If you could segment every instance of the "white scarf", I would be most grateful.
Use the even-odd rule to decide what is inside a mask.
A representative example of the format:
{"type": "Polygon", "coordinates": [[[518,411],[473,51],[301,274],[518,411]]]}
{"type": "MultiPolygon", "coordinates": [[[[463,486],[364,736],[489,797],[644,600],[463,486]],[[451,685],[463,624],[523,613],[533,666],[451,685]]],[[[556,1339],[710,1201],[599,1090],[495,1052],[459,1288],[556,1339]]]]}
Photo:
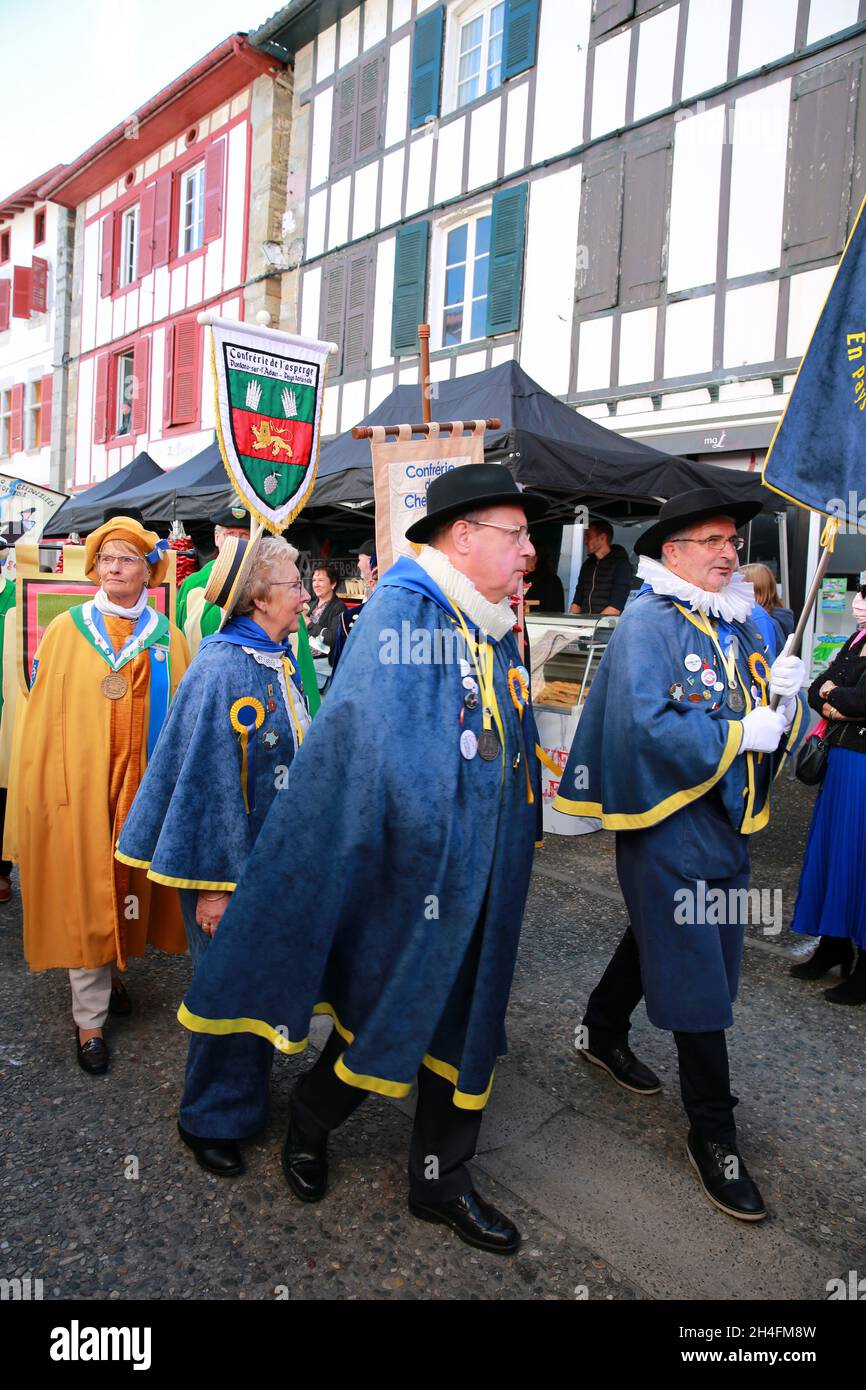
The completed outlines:
{"type": "Polygon", "coordinates": [[[738,571],[734,571],[728,584],[719,592],[706,591],[678,576],[662,563],[644,555],[638,565],[638,576],[650,585],[654,593],[675,598],[688,605],[691,609],[728,622],[743,622],[749,618],[755,603],[754,586],[742,578],[738,571]]]}
{"type": "Polygon", "coordinates": [[[514,626],[515,616],[507,598],[495,604],[485,598],[466,575],[459,571],[442,551],[424,544],[416,558],[417,562],[450,600],[479,628],[495,640],[501,640],[514,626]]]}
{"type": "Polygon", "coordinates": [[[130,607],[123,607],[112,602],[102,588],[98,590],[94,600],[94,605],[101,614],[137,621],[147,607],[148,591],[146,585],[135,604],[130,607]]]}

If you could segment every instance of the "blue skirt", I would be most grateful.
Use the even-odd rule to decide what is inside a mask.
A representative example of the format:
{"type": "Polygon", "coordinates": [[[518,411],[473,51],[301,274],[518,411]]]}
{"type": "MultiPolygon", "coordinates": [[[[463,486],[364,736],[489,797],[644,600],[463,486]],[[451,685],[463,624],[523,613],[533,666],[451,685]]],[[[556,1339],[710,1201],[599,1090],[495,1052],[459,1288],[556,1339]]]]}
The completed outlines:
{"type": "Polygon", "coordinates": [[[841,748],[831,748],[828,754],[827,771],[815,804],[807,841],[803,868],[791,927],[793,931],[813,936],[848,937],[860,948],[866,949],[866,754],[841,748]]]}

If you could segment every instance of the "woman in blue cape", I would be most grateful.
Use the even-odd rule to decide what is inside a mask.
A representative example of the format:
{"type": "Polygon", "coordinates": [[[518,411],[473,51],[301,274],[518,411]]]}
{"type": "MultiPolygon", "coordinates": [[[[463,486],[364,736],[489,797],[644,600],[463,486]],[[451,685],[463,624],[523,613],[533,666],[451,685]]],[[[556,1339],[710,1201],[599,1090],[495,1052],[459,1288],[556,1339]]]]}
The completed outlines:
{"type": "Polygon", "coordinates": [[[258,1034],[288,1054],[306,1048],[311,1013],[329,1014],[335,1027],[319,1061],[296,1086],[283,1158],[288,1183],[301,1200],[318,1201],[327,1191],[327,1135],[371,1093],[404,1097],[418,1080],[418,1106],[410,1154],[410,1208],[419,1218],[451,1225],[463,1239],[484,1249],[511,1252],[520,1242],[513,1224],[475,1194],[466,1162],[473,1155],[497,1056],[506,1050],[504,1024],[537,830],[539,802],[535,728],[508,600],[531,552],[525,521],[540,503],[522,496],[507,469],[487,464],[455,469],[430,484],[427,516],[408,532],[409,540],[430,540],[415,559],[402,558],[387,572],[355,625],[327,698],[262,827],[226,917],[178,1015],[195,1032],[258,1034]],[[329,872],[317,871],[322,821],[329,823],[329,872]]]}
{"type": "Polygon", "coordinates": [[[555,806],[567,814],[597,818],[617,833],[617,871],[631,924],[587,1005],[582,1055],[632,1092],[648,1095],[660,1090],[660,1081],[628,1048],[629,1017],[643,996],[651,1023],[675,1033],[682,1097],[689,1119],[688,1154],[708,1197],[728,1215],[755,1222],[767,1214],[737,1148],[725,1031],[732,1024],[750,898],[748,837],[769,822],[771,781],[800,736],[805,703],[799,692],[804,667],[798,657],[781,656],[769,667],[764,641],[750,619],[755,593],[737,573],[737,554],[743,543],[735,531],[760,510],[760,504],[732,503],[710,488],[686,492],[664,504],[657,522],[636,543],[644,586],[624,613],[609,644],[582,713],[555,806]],[[773,694],[780,696],[779,709],[769,707],[773,694]]]}
{"type": "MultiPolygon", "coordinates": [[[[268,537],[251,541],[227,536],[217,557],[204,595],[224,611],[220,630],[204,638],[179,692],[121,835],[116,856],[125,863],[146,869],[151,880],[178,888],[194,970],[200,969],[272,803],[311,722],[288,636],[298,628],[301,606],[308,597],[296,569],[297,551],[281,538],[268,537]]],[[[267,1124],[269,1076],[274,1049],[259,1036],[240,1033],[228,1037],[195,1032],[191,1040],[178,1130],[203,1167],[224,1177],[244,1171],[238,1141],[253,1136],[267,1124]]]]}

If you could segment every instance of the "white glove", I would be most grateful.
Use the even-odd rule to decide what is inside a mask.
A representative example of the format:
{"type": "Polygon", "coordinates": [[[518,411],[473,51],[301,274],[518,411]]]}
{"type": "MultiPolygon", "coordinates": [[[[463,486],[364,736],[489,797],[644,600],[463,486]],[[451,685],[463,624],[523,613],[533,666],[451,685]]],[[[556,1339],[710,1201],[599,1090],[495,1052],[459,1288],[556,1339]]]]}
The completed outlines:
{"type": "Polygon", "coordinates": [[[780,709],[773,710],[768,706],[760,706],[747,713],[741,722],[742,726],[742,741],[740,752],[744,753],[750,751],[768,753],[776,751],[785,730],[785,716],[780,709]]]}
{"type": "Polygon", "coordinates": [[[866,625],[866,599],[862,598],[858,589],[857,595],[853,598],[852,609],[854,618],[859,627],[866,625]]]}
{"type": "Polygon", "coordinates": [[[781,700],[785,701],[797,696],[803,684],[805,676],[805,669],[803,661],[798,656],[780,655],[773,663],[770,669],[770,694],[779,696],[781,700]]]}

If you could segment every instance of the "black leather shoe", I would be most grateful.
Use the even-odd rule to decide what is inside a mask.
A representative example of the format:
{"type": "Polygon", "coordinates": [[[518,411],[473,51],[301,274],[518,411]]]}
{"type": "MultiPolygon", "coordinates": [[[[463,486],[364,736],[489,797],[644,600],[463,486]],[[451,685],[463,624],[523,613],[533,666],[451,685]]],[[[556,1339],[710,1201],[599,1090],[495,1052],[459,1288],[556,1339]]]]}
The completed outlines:
{"type": "Polygon", "coordinates": [[[824,991],[824,998],[833,1004],[852,1005],[856,1006],[866,1003],[866,950],[859,949],[856,966],[848,978],[836,987],[824,991]]]}
{"type": "Polygon", "coordinates": [[[109,1001],[109,1013],[114,1016],[121,1017],[128,1017],[132,1012],[132,1003],[128,993],[123,983],[119,981],[113,981],[109,1001]]]}
{"type": "Polygon", "coordinates": [[[725,1213],[740,1220],[761,1221],[768,1215],[759,1190],[747,1172],[744,1162],[735,1145],[701,1138],[690,1130],[687,1142],[687,1153],[690,1161],[697,1172],[704,1191],[711,1202],[725,1213]]]}
{"type": "Polygon", "coordinates": [[[636,1094],[649,1095],[658,1093],[661,1089],[661,1082],[651,1070],[639,1060],[627,1045],[623,1043],[607,1047],[596,1047],[591,1051],[587,1049],[579,1049],[580,1055],[588,1062],[607,1071],[620,1086],[636,1094]]]}
{"type": "Polygon", "coordinates": [[[192,1150],[199,1165],[209,1172],[222,1177],[230,1177],[240,1175],[246,1170],[237,1141],[229,1139],[209,1139],[195,1136],[185,1130],[178,1121],[178,1132],[183,1142],[192,1150]]]}
{"type": "Polygon", "coordinates": [[[492,1253],[513,1254],[520,1248],[521,1236],[515,1225],[492,1205],[480,1197],[473,1189],[460,1197],[439,1203],[421,1202],[410,1196],[408,1203],[410,1212],[419,1219],[436,1224],[445,1224],[451,1227],[461,1239],[471,1246],[492,1253]]]}
{"type": "Polygon", "coordinates": [[[109,1051],[104,1038],[94,1037],[81,1045],[79,1031],[76,1026],[75,1037],[78,1063],[84,1071],[91,1075],[101,1075],[107,1072],[109,1065],[109,1051]]]}
{"type": "Polygon", "coordinates": [[[293,1110],[290,1110],[290,1122],[281,1157],[284,1174],[291,1190],[299,1200],[312,1203],[322,1200],[326,1194],[328,1181],[327,1143],[327,1133],[322,1137],[316,1137],[301,1127],[293,1110]]]}
{"type": "Polygon", "coordinates": [[[849,975],[853,959],[853,943],[849,937],[825,937],[820,938],[816,949],[809,958],[790,966],[790,974],[795,978],[812,981],[819,979],[836,966],[840,966],[843,979],[849,975]]]}

